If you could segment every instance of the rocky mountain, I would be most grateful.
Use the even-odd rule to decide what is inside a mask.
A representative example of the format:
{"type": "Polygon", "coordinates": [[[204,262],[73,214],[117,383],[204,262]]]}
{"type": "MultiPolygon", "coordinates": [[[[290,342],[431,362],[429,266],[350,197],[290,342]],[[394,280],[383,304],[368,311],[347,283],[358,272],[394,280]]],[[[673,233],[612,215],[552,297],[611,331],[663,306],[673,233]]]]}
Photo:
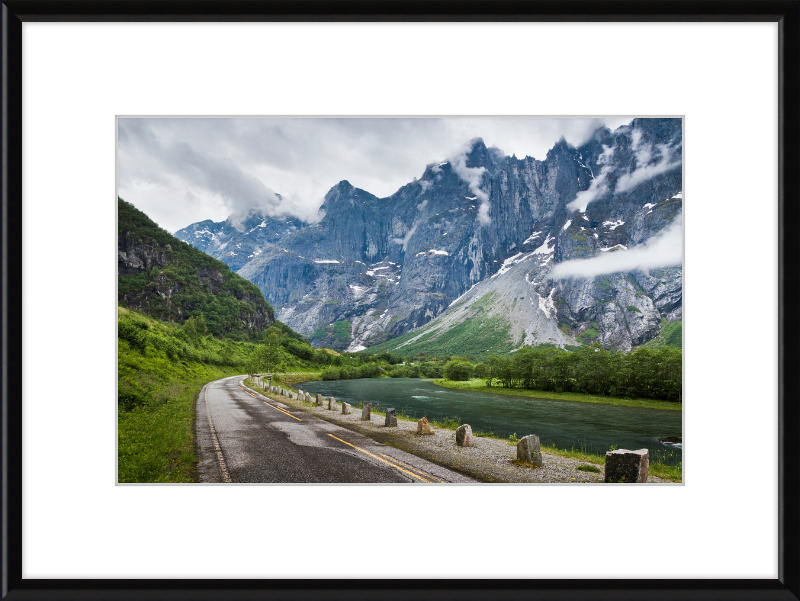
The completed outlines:
{"type": "Polygon", "coordinates": [[[231,220],[216,222],[208,220],[193,224],[176,232],[175,237],[224,262],[233,270],[238,270],[266,249],[272,247],[284,236],[308,224],[294,217],[288,216],[268,217],[252,211],[243,221],[235,226],[231,220]]]}
{"type": "Polygon", "coordinates": [[[161,320],[182,323],[191,316],[202,314],[211,334],[237,339],[255,338],[274,322],[274,311],[256,286],[231,271],[226,264],[213,258],[169,234],[130,204],[119,198],[118,203],[118,301],[121,306],[141,312],[161,320]]]}
{"type": "MultiPolygon", "coordinates": [[[[615,131],[599,128],[588,142],[577,148],[561,140],[542,159],[510,157],[476,139],[458,156],[429,164],[420,178],[384,199],[342,181],[327,193],[322,208],[325,217],[316,225],[288,224],[295,228],[261,245],[237,271],[258,286],[278,311],[278,318],[316,342],[357,351],[371,346],[394,351],[455,353],[515,350],[524,344],[554,344],[560,347],[600,341],[605,348],[629,349],[655,339],[666,324],[682,320],[682,259],[667,247],[680,233],[682,201],[682,124],[680,119],[638,119],[615,131]]],[[[181,230],[183,239],[200,247],[197,233],[219,224],[200,223],[181,230]]],[[[232,238],[253,235],[239,231],[232,238]]]]}

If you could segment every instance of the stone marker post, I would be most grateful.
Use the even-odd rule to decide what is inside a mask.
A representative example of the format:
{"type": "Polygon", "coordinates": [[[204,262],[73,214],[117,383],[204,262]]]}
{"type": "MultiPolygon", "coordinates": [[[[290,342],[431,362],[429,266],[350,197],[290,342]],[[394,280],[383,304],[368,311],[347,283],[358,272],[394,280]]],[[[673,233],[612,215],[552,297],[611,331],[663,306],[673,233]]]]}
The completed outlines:
{"type": "Polygon", "coordinates": [[[322,406],[323,404],[323,398],[321,394],[317,394],[316,397],[316,405],[318,406],[322,406]]]}
{"type": "Polygon", "coordinates": [[[431,428],[426,417],[419,419],[416,433],[423,435],[435,434],[435,431],[431,428]]]}
{"type": "Polygon", "coordinates": [[[474,440],[470,424],[463,424],[457,428],[456,433],[456,445],[463,447],[470,447],[474,445],[474,440]]]}
{"type": "Polygon", "coordinates": [[[336,411],[336,398],[331,396],[328,400],[328,410],[336,411]]]}
{"type": "Polygon", "coordinates": [[[304,401],[309,403],[311,402],[311,398],[309,393],[307,391],[304,396],[304,401]]]}
{"type": "Polygon", "coordinates": [[[647,483],[649,468],[649,453],[648,449],[643,449],[632,451],[625,449],[618,449],[606,453],[605,468],[605,482],[612,482],[647,483]]]}
{"type": "Polygon", "coordinates": [[[350,414],[350,404],[346,403],[347,402],[342,402],[342,414],[350,414]]]}
{"type": "Polygon", "coordinates": [[[364,421],[370,421],[371,419],[371,403],[367,403],[367,404],[363,406],[361,420],[364,421]]]}
{"type": "Polygon", "coordinates": [[[540,450],[540,438],[536,435],[528,435],[519,440],[517,444],[517,459],[521,462],[537,465],[543,465],[542,456],[540,450]]]}
{"type": "Polygon", "coordinates": [[[385,423],[385,427],[397,427],[397,421],[395,408],[387,408],[386,411],[385,423]]]}

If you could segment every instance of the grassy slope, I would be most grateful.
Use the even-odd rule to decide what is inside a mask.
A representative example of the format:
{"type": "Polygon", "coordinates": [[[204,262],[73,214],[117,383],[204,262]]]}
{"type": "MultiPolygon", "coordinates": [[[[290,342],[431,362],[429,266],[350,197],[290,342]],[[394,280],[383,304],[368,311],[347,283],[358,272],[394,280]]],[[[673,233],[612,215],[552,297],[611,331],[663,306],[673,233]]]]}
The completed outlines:
{"type": "Polygon", "coordinates": [[[496,315],[487,316],[495,293],[488,293],[469,307],[470,315],[464,320],[442,333],[442,329],[426,332],[417,340],[398,348],[402,344],[421,334],[420,330],[412,331],[368,349],[369,354],[384,350],[405,355],[415,355],[419,353],[439,356],[450,355],[470,355],[481,359],[489,353],[507,353],[518,346],[510,338],[510,325],[508,320],[496,315]]]}
{"type": "Polygon", "coordinates": [[[487,387],[484,379],[472,379],[468,381],[460,382],[438,379],[433,382],[443,387],[495,394],[557,400],[635,407],[681,411],[683,403],[648,399],[630,399],[614,397],[599,396],[577,393],[561,393],[512,388],[504,388],[500,386],[487,387]]]}
{"type": "MultiPolygon", "coordinates": [[[[164,402],[156,406],[140,406],[128,412],[120,412],[118,423],[118,482],[197,482],[194,440],[195,399],[202,386],[211,381],[242,372],[233,368],[192,363],[179,371],[174,371],[162,382],[172,388],[172,395],[164,402]]],[[[151,377],[155,373],[166,377],[163,368],[154,366],[153,360],[127,355],[124,360],[127,377],[151,377]]]]}
{"type": "MultiPolygon", "coordinates": [[[[162,322],[136,312],[120,307],[118,311],[119,320],[144,326],[141,346],[122,338],[118,339],[118,382],[120,403],[118,413],[118,482],[197,482],[194,440],[195,398],[205,383],[224,377],[246,373],[245,364],[255,345],[248,342],[215,339],[209,336],[192,344],[181,338],[181,328],[177,324],[162,322]],[[129,410],[124,407],[125,403],[133,405],[129,410]]],[[[285,382],[319,379],[320,374],[310,362],[285,360],[292,356],[284,352],[284,365],[287,372],[310,372],[300,376],[283,376],[285,382]]]]}
{"type": "Polygon", "coordinates": [[[215,340],[209,337],[193,345],[177,338],[179,326],[159,321],[119,307],[118,319],[146,326],[141,348],[124,339],[118,339],[118,384],[120,397],[133,406],[129,409],[118,407],[118,482],[196,482],[194,446],[194,398],[206,382],[243,372],[242,363],[254,346],[250,343],[215,340]],[[178,345],[181,351],[177,356],[159,348],[165,340],[178,345]]]}

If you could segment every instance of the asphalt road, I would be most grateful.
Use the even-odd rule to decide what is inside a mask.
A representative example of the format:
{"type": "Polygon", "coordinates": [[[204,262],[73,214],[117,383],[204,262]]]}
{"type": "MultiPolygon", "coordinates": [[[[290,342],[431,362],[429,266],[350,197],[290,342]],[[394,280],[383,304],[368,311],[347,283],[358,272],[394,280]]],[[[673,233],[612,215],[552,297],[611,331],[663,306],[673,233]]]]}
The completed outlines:
{"type": "Polygon", "coordinates": [[[245,389],[241,385],[244,376],[235,376],[211,382],[201,390],[197,404],[196,439],[200,482],[261,483],[411,483],[474,482],[474,480],[410,454],[291,408],[280,402],[245,389]]]}

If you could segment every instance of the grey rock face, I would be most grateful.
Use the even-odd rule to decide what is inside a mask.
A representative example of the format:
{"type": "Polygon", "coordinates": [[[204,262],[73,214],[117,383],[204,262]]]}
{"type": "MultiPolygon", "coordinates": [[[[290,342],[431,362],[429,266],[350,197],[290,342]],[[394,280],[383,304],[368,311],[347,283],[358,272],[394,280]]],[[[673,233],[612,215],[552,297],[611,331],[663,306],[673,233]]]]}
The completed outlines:
{"type": "Polygon", "coordinates": [[[396,427],[397,423],[396,412],[394,408],[387,408],[386,412],[385,421],[385,427],[396,427]]]}
{"type": "MultiPolygon", "coordinates": [[[[613,132],[602,127],[580,148],[559,141],[542,160],[504,156],[477,139],[463,157],[463,166],[446,162],[429,164],[420,178],[382,200],[343,181],[329,190],[322,207],[325,217],[317,224],[285,232],[242,265],[238,273],[258,285],[276,309],[278,318],[319,345],[355,351],[413,331],[421,333],[426,325],[439,328],[430,341],[468,320],[495,319],[494,327],[508,332],[507,351],[525,344],[551,343],[559,346],[598,342],[608,349],[629,350],[659,336],[663,322],[682,319],[682,270],[680,265],[597,276],[550,277],[555,266],[572,260],[610,257],[651,241],[677,224],[682,212],[681,119],[639,119],[613,132]],[[470,184],[461,177],[464,168],[482,170],[479,180],[470,184]],[[595,197],[588,205],[580,206],[580,198],[595,197]],[[481,193],[489,199],[482,212],[481,193]]],[[[188,237],[199,241],[214,228],[205,222],[186,228],[188,237]]]]}
{"type": "Polygon", "coordinates": [[[328,399],[328,410],[330,410],[335,411],[337,407],[336,406],[336,400],[333,396],[328,399]]]}
{"type": "Polygon", "coordinates": [[[367,421],[371,420],[371,403],[366,403],[362,408],[362,413],[361,420],[363,421],[367,421]]]}
{"type": "Polygon", "coordinates": [[[281,238],[308,225],[308,224],[292,216],[265,216],[254,210],[249,215],[241,218],[232,217],[222,222],[204,221],[193,224],[176,232],[175,236],[227,264],[233,270],[237,270],[266,250],[275,246],[281,238]]]}
{"type": "Polygon", "coordinates": [[[472,447],[474,444],[474,439],[472,431],[471,426],[467,424],[463,424],[457,428],[456,433],[456,442],[457,446],[466,447],[472,447]]]}
{"type": "Polygon", "coordinates": [[[606,453],[605,470],[605,482],[610,482],[617,483],[621,482],[636,483],[646,483],[649,471],[649,450],[643,449],[632,451],[625,449],[619,449],[606,453]]]}
{"type": "Polygon", "coordinates": [[[540,441],[538,435],[529,435],[520,439],[517,444],[517,459],[522,462],[537,465],[543,465],[542,456],[540,450],[540,441]]]}
{"type": "Polygon", "coordinates": [[[342,414],[350,414],[351,405],[343,401],[342,406],[342,414]]]}
{"type": "Polygon", "coordinates": [[[422,435],[428,435],[435,434],[435,432],[430,426],[426,417],[422,417],[418,422],[416,433],[422,435]]]}

